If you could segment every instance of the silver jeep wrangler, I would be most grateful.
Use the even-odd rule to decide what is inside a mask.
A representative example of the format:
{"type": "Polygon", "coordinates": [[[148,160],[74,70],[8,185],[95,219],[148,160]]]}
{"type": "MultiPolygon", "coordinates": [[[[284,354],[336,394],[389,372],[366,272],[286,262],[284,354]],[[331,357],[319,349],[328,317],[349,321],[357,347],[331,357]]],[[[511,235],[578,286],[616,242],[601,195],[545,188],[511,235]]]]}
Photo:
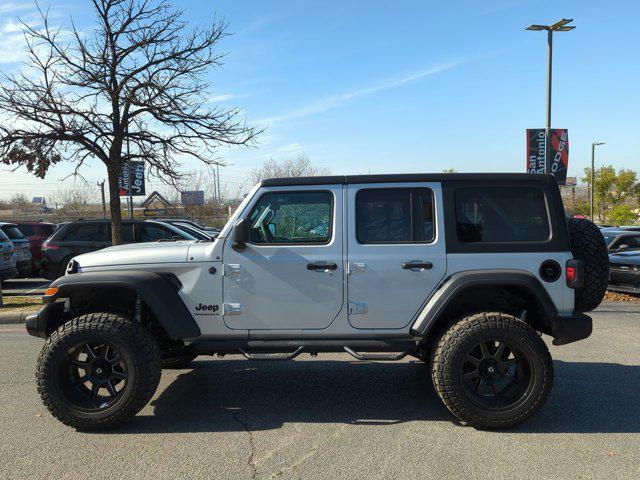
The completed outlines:
{"type": "Polygon", "coordinates": [[[435,389],[447,408],[461,421],[478,428],[510,427],[530,417],[542,406],[553,385],[553,363],[540,333],[551,335],[556,346],[589,337],[592,327],[587,312],[600,305],[608,279],[608,259],[603,237],[591,221],[566,219],[558,186],[552,176],[531,174],[403,174],[269,179],[255,186],[214,242],[151,243],[113,247],[76,257],[69,263],[66,275],[55,281],[43,296],[44,308],[26,320],[29,333],[47,339],[37,364],[37,389],[50,412],[63,423],[85,431],[111,428],[131,418],[149,402],[157,387],[162,368],[185,368],[198,355],[242,354],[249,360],[285,360],[320,352],[344,352],[360,360],[397,360],[409,355],[428,362],[435,389]]]}

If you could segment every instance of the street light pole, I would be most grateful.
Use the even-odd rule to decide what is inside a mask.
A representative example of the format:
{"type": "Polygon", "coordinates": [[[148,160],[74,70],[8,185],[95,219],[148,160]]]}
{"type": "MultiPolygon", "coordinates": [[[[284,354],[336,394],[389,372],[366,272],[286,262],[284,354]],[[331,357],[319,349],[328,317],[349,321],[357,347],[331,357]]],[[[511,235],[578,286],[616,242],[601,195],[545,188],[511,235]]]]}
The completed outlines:
{"type": "Polygon", "coordinates": [[[594,193],[595,171],[595,147],[598,145],[604,145],[606,142],[593,142],[591,146],[591,160],[590,183],[590,218],[593,223],[594,220],[594,193]]]}
{"type": "Polygon", "coordinates": [[[551,148],[551,109],[552,87],[552,64],[553,42],[553,32],[558,31],[570,31],[576,27],[566,25],[574,20],[570,19],[563,19],[551,25],[543,25],[533,24],[526,28],[526,30],[539,31],[547,31],[548,39],[548,55],[547,78],[547,101],[546,118],[545,141],[545,169],[549,164],[551,148]]]}

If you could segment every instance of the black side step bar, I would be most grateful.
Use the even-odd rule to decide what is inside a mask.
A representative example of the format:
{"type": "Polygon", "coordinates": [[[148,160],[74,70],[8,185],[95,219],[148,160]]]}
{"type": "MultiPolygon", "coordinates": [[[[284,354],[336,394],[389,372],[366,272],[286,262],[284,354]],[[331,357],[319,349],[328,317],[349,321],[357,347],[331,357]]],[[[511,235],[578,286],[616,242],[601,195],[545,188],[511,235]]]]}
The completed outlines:
{"type": "Polygon", "coordinates": [[[305,346],[299,346],[296,350],[290,353],[286,352],[282,353],[281,352],[271,353],[261,353],[249,352],[241,348],[239,350],[246,359],[253,360],[291,360],[301,354],[305,346]]]}
{"type": "Polygon", "coordinates": [[[375,352],[373,353],[360,353],[355,351],[348,346],[344,346],[344,351],[351,355],[353,357],[359,360],[378,360],[376,361],[385,360],[394,361],[399,360],[405,357],[409,352],[407,351],[396,353],[375,352]]]}

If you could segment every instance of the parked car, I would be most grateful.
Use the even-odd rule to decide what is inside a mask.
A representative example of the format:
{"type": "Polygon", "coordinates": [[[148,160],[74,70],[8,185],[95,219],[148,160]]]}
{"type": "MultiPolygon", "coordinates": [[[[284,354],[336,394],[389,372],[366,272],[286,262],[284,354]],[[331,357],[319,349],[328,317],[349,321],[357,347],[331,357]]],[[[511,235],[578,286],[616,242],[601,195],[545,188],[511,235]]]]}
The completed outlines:
{"type": "Polygon", "coordinates": [[[14,223],[20,231],[29,241],[31,254],[32,254],[32,274],[38,274],[40,269],[40,265],[42,258],[42,253],[41,248],[43,243],[56,229],[56,225],[51,223],[47,223],[36,221],[15,221],[14,223]]]}
{"type": "MultiPolygon", "coordinates": [[[[112,245],[110,220],[83,220],[64,224],[49,238],[43,243],[42,248],[43,257],[41,267],[41,273],[43,277],[53,280],[63,275],[70,260],[77,255],[102,249],[112,245]]],[[[138,220],[123,220],[123,243],[130,243],[184,240],[196,240],[195,237],[171,225],[159,222],[138,220]]]]}
{"type": "Polygon", "coordinates": [[[203,231],[211,235],[216,236],[220,233],[220,229],[213,227],[209,227],[201,225],[196,222],[187,219],[173,218],[155,218],[152,220],[163,221],[161,222],[177,225],[177,224],[184,225],[185,224],[203,231]]]}
{"type": "Polygon", "coordinates": [[[215,238],[210,232],[206,232],[197,228],[192,226],[193,225],[177,222],[171,223],[165,222],[161,220],[154,220],[154,222],[159,223],[165,223],[181,230],[191,235],[198,240],[207,241],[211,241],[215,238]]]}
{"type": "Polygon", "coordinates": [[[640,294],[640,251],[626,251],[610,255],[610,276],[608,288],[610,290],[623,292],[640,294]]]}
{"type": "Polygon", "coordinates": [[[640,232],[635,232],[627,230],[617,229],[603,229],[602,231],[609,253],[625,251],[640,250],[640,232]]]}
{"type": "Polygon", "coordinates": [[[30,242],[20,231],[15,223],[0,222],[0,228],[13,244],[16,257],[16,267],[20,276],[31,276],[32,272],[32,255],[30,249],[30,242]]]}
{"type": "Polygon", "coordinates": [[[0,228],[0,282],[15,277],[18,273],[16,266],[16,256],[14,250],[14,244],[0,228]]]}

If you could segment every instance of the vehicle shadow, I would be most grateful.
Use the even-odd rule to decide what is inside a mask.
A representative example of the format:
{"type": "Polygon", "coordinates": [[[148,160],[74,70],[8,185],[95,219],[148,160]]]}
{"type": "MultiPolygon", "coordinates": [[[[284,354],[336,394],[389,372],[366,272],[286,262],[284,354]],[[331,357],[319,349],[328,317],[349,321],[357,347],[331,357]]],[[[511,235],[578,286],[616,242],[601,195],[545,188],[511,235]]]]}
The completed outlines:
{"type": "MultiPolygon", "coordinates": [[[[420,362],[378,363],[339,361],[253,362],[242,360],[195,361],[193,369],[184,371],[151,402],[155,414],[149,416],[139,415],[123,428],[113,433],[158,433],[260,430],[276,429],[287,423],[334,423],[384,425],[418,421],[456,421],[439,400],[433,388],[427,366],[420,362]]],[[[559,433],[640,432],[640,403],[637,398],[640,387],[640,366],[628,366],[610,363],[588,363],[555,361],[556,385],[547,403],[535,418],[510,431],[524,433],[559,433]]]]}

